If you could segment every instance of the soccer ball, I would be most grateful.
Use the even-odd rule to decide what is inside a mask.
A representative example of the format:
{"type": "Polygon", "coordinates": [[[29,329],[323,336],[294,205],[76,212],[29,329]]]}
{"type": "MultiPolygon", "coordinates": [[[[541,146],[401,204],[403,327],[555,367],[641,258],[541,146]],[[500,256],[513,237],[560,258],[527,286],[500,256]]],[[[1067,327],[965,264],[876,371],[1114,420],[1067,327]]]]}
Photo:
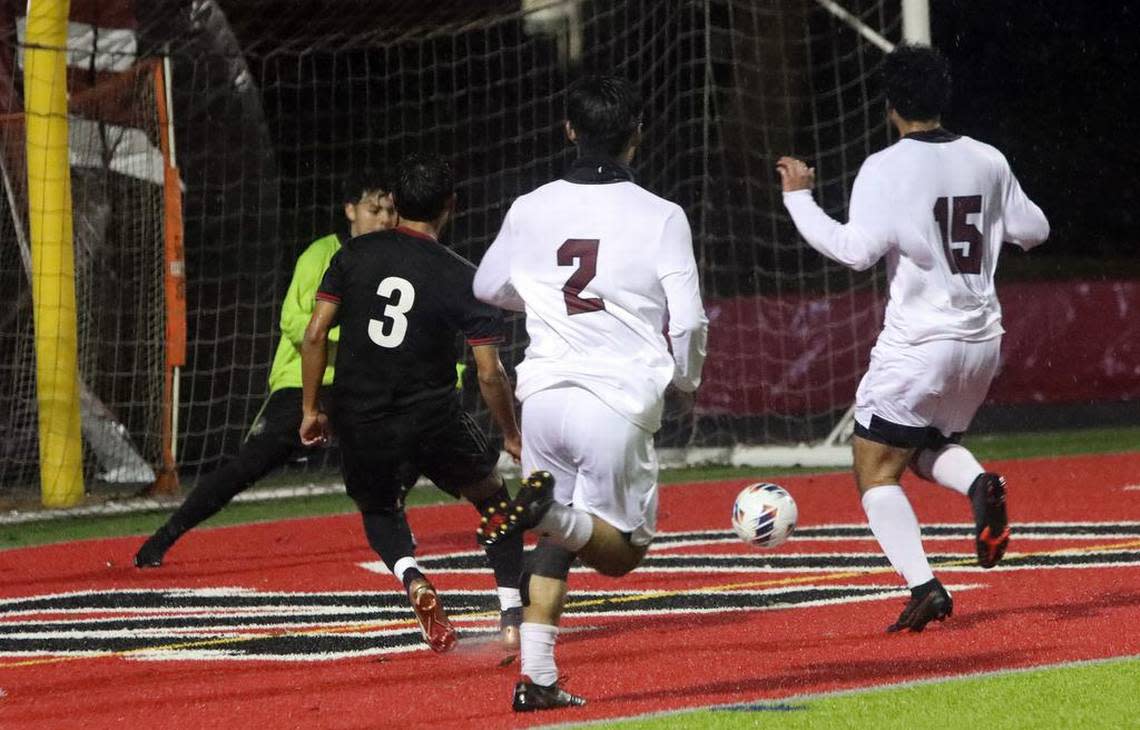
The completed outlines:
{"type": "Polygon", "coordinates": [[[774,548],[783,543],[794,531],[798,515],[797,505],[791,495],[783,488],[775,484],[767,483],[756,483],[745,487],[738,495],[733,506],[732,525],[735,532],[742,540],[754,546],[764,548],[774,548]]]}

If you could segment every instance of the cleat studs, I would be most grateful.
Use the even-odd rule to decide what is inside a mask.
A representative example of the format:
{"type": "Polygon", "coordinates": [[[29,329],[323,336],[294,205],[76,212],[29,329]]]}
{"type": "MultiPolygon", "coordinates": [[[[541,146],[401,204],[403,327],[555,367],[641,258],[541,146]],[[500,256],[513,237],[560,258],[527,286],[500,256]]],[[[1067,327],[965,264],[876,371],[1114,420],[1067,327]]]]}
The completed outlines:
{"type": "MultiPolygon", "coordinates": [[[[515,509],[516,514],[521,514],[524,510],[524,509],[521,505],[517,505],[515,509]]],[[[516,517],[512,515],[512,520],[516,517]]]]}
{"type": "Polygon", "coordinates": [[[493,506],[489,507],[487,511],[488,515],[492,515],[496,513],[496,508],[493,506]]]}

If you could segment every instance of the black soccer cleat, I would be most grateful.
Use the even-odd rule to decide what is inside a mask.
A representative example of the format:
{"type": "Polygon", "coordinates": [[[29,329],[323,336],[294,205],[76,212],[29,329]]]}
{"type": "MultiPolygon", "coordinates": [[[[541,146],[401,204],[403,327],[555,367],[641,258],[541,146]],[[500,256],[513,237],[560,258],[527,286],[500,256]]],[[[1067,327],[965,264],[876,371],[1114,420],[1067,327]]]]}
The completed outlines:
{"type": "Polygon", "coordinates": [[[974,512],[977,559],[979,565],[987,569],[995,567],[1006,552],[1010,537],[1010,532],[1006,507],[1006,490],[1005,481],[1000,475],[986,472],[980,475],[975,479],[968,492],[974,512]]]}
{"type": "Polygon", "coordinates": [[[539,685],[531,681],[525,674],[516,685],[513,696],[512,708],[516,712],[525,712],[583,706],[587,703],[585,698],[569,693],[562,689],[557,682],[548,686],[539,685]]]}
{"type": "Polygon", "coordinates": [[[540,522],[552,505],[554,496],[554,477],[548,471],[535,471],[525,479],[515,497],[509,502],[502,501],[495,505],[491,505],[482,510],[481,524],[477,531],[478,542],[484,546],[493,545],[517,533],[533,528],[540,522]]]}
{"type": "Polygon", "coordinates": [[[134,557],[134,565],[138,568],[153,568],[162,566],[165,554],[173,544],[166,539],[161,528],[147,540],[139,549],[134,557]]]}
{"type": "Polygon", "coordinates": [[[912,589],[911,596],[896,622],[887,628],[887,632],[892,633],[908,629],[913,632],[921,632],[931,620],[943,621],[952,615],[953,601],[951,595],[947,592],[938,579],[934,579],[912,589]]]}

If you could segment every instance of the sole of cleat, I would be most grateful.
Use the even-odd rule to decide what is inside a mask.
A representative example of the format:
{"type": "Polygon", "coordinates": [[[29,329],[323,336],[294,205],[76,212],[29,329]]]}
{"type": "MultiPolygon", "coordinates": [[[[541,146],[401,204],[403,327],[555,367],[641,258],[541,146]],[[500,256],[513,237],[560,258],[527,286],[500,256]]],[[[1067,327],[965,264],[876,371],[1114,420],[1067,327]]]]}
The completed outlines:
{"type": "Polygon", "coordinates": [[[1010,530],[1008,525],[997,538],[990,537],[990,527],[986,526],[976,540],[977,548],[978,562],[981,567],[988,569],[995,567],[1004,556],[1010,539],[1010,530]]]}

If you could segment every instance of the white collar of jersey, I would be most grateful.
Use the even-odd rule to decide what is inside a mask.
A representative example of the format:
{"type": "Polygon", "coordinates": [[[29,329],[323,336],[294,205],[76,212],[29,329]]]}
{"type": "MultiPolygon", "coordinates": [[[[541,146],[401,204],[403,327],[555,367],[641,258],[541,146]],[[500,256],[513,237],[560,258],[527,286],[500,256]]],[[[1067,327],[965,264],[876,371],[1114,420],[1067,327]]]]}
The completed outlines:
{"type": "Polygon", "coordinates": [[[575,160],[563,178],[568,182],[580,184],[605,184],[619,182],[634,182],[634,174],[631,168],[612,159],[601,157],[585,156],[575,160]]]}

